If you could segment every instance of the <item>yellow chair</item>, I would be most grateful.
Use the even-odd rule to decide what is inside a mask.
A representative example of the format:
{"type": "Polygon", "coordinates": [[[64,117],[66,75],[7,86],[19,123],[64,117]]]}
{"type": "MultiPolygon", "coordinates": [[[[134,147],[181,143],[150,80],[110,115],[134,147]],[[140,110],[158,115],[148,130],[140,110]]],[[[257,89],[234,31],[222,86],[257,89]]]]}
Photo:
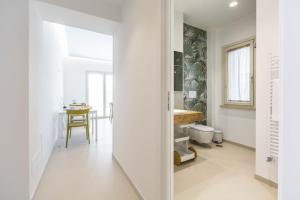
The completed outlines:
{"type": "Polygon", "coordinates": [[[86,139],[87,139],[89,144],[90,144],[89,125],[89,114],[90,108],[81,108],[83,109],[70,110],[66,110],[68,119],[67,123],[67,127],[66,144],[66,149],[68,145],[68,141],[71,136],[71,129],[75,127],[85,127],[86,131],[86,139]],[[76,119],[76,117],[80,117],[80,119],[76,119]]]}
{"type": "MultiPolygon", "coordinates": [[[[78,107],[76,108],[80,107],[78,108],[82,107],[80,108],[85,107],[86,107],[86,104],[84,103],[73,103],[68,105],[70,106],[68,107],[76,107],[74,108],[78,107]]],[[[83,115],[79,116],[81,115],[76,115],[75,118],[77,118],[77,119],[81,117],[85,117],[83,115]]],[[[73,117],[70,119],[73,120],[73,117]]]]}

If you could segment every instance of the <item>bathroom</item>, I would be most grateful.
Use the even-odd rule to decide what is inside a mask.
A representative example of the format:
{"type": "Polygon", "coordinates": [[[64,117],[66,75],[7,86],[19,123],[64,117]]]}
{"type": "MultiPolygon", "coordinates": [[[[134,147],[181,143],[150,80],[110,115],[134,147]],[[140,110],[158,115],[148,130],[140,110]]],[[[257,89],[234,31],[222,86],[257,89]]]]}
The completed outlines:
{"type": "Polygon", "coordinates": [[[256,26],[256,0],[222,1],[215,0],[211,1],[205,0],[196,1],[190,0],[174,0],[173,46],[174,54],[174,193],[175,199],[244,199],[247,194],[250,198],[252,192],[259,193],[262,200],[276,199],[276,178],[266,181],[256,174],[256,113],[256,26]]]}

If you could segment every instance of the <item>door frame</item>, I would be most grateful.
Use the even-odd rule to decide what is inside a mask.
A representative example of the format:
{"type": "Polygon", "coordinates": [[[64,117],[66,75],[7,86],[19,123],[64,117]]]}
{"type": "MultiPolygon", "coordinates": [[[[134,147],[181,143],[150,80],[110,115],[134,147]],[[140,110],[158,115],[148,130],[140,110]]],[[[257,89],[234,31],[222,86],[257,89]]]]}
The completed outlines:
{"type": "Polygon", "coordinates": [[[162,2],[162,40],[161,53],[162,85],[162,150],[162,199],[169,200],[174,200],[174,174],[173,161],[174,153],[173,155],[174,148],[173,144],[174,132],[173,134],[174,126],[173,120],[174,98],[173,90],[174,86],[174,80],[173,73],[174,75],[172,50],[173,48],[173,40],[174,15],[174,0],[166,0],[162,2]]]}

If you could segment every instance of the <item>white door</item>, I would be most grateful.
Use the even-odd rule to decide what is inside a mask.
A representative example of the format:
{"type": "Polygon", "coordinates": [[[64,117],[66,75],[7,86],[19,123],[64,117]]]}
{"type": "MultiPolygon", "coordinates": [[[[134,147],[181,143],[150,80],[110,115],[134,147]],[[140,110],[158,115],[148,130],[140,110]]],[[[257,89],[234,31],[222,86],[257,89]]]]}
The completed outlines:
{"type": "Polygon", "coordinates": [[[88,98],[87,102],[92,108],[93,109],[97,110],[99,119],[100,118],[105,118],[109,117],[110,112],[110,108],[109,104],[112,103],[113,95],[113,76],[111,73],[89,72],[88,71],[87,78],[87,89],[88,95],[87,93],[88,98]]]}
{"type": "Polygon", "coordinates": [[[111,113],[110,110],[111,109],[110,104],[113,103],[113,75],[111,74],[106,73],[105,76],[105,117],[109,117],[111,113]]]}

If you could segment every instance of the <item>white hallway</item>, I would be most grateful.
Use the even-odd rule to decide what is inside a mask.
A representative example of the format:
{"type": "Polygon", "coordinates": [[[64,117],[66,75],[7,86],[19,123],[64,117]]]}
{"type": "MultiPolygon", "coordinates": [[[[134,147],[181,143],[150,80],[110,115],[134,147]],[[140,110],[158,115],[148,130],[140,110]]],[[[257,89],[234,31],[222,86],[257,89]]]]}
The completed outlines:
{"type": "Polygon", "coordinates": [[[101,199],[110,200],[116,200],[120,199],[125,200],[132,200],[139,199],[128,179],[112,156],[112,125],[108,119],[102,119],[98,121],[98,142],[96,142],[94,136],[90,145],[88,145],[85,136],[84,129],[80,128],[74,130],[68,148],[64,148],[65,140],[60,140],[56,146],[47,166],[36,193],[34,200],[65,200],[69,199],[76,200],[80,200],[84,199],[91,200],[97,200],[101,199]]]}

